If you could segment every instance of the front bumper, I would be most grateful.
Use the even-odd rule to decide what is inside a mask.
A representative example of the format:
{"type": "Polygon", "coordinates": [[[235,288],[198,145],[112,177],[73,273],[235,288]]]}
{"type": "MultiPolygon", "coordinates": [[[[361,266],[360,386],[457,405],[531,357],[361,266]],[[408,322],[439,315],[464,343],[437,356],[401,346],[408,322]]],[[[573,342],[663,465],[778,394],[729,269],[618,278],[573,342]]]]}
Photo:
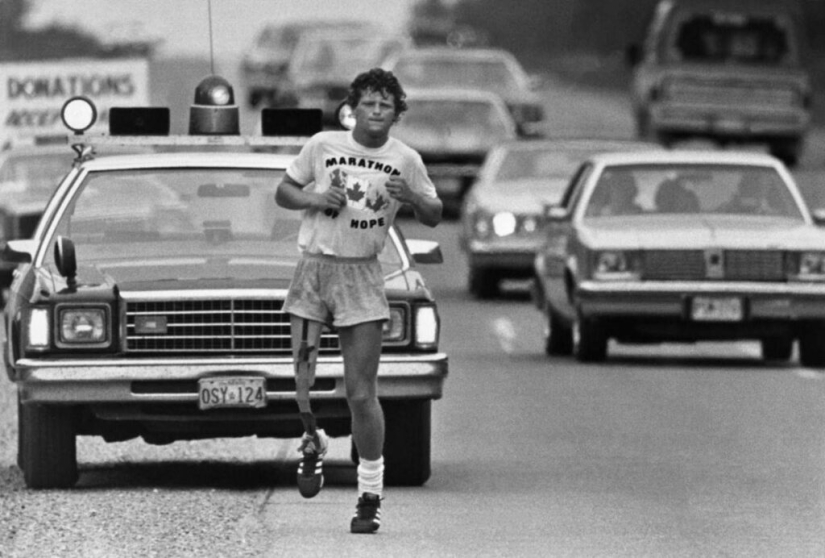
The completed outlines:
{"type": "MultiPolygon", "coordinates": [[[[291,358],[282,358],[202,359],[125,359],[52,360],[27,358],[16,361],[14,369],[14,379],[18,386],[22,402],[77,404],[104,403],[124,404],[147,403],[198,403],[197,380],[206,377],[239,375],[263,377],[267,379],[267,402],[295,400],[293,362],[291,358]]],[[[442,395],[444,382],[448,372],[448,356],[442,353],[411,355],[384,355],[381,360],[378,378],[378,396],[383,399],[439,399],[442,395]]],[[[345,401],[344,369],[341,357],[319,357],[316,370],[316,383],[311,393],[312,399],[345,401]]]]}
{"type": "Polygon", "coordinates": [[[534,262],[536,253],[539,248],[539,241],[515,238],[500,238],[487,241],[475,239],[469,241],[467,248],[467,254],[468,262],[471,267],[496,270],[518,276],[533,276],[534,262]]]}
{"type": "Polygon", "coordinates": [[[747,308],[743,321],[769,320],[787,322],[813,320],[825,320],[825,284],[795,283],[769,284],[754,282],[658,282],[654,281],[636,282],[608,282],[586,281],[578,285],[577,296],[580,303],[580,310],[583,316],[596,318],[632,316],[637,317],[686,318],[686,309],[690,299],[697,296],[710,297],[740,297],[747,308]]]}

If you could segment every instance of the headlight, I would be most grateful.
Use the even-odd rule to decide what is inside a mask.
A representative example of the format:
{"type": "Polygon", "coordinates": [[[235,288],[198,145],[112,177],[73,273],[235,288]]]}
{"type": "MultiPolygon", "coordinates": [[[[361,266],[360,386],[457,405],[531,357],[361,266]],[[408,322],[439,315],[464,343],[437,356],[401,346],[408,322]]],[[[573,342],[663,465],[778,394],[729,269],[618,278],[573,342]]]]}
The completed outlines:
{"type": "Polygon", "coordinates": [[[825,252],[802,252],[799,256],[798,275],[797,279],[804,280],[825,280],[825,252]]]}
{"type": "Polygon", "coordinates": [[[27,350],[38,350],[40,351],[48,349],[50,344],[50,330],[49,309],[45,308],[32,308],[28,314],[28,319],[26,325],[26,341],[25,345],[27,350]]]}
{"type": "Polygon", "coordinates": [[[476,236],[482,238],[486,238],[491,234],[492,228],[491,220],[487,214],[480,212],[475,214],[473,222],[473,230],[476,236]]]}
{"type": "Polygon", "coordinates": [[[415,308],[415,345],[421,349],[436,349],[439,338],[439,318],[435,307],[426,305],[424,306],[419,306],[415,308]]]}
{"type": "Polygon", "coordinates": [[[58,307],[58,328],[59,336],[57,344],[63,347],[74,347],[78,346],[91,347],[102,347],[110,344],[108,311],[107,307],[68,307],[62,308],[58,307]]]}
{"type": "Polygon", "coordinates": [[[507,236],[512,234],[516,231],[517,221],[515,215],[506,212],[504,213],[498,213],[492,217],[493,230],[497,236],[507,236]]]}
{"type": "Polygon", "coordinates": [[[527,233],[532,233],[536,231],[539,227],[538,222],[538,216],[529,215],[529,216],[524,217],[521,223],[521,230],[527,233]]]}
{"type": "Polygon", "coordinates": [[[383,342],[387,343],[400,342],[404,341],[407,336],[407,313],[405,307],[390,306],[390,320],[383,323],[383,342]]]}
{"type": "Polygon", "coordinates": [[[632,254],[621,251],[603,251],[595,254],[593,273],[593,278],[599,280],[628,280],[639,279],[638,266],[636,259],[632,254]]]}

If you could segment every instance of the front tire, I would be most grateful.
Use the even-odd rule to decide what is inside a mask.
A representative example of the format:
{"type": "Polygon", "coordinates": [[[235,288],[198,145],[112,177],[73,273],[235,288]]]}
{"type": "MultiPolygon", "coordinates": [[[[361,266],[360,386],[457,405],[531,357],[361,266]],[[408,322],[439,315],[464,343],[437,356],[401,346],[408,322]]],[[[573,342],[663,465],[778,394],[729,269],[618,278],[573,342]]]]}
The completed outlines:
{"type": "Polygon", "coordinates": [[[784,362],[790,360],[793,352],[793,347],[794,339],[789,337],[772,337],[761,340],[761,352],[763,360],[768,361],[784,362]]]}
{"type": "Polygon", "coordinates": [[[468,286],[470,293],[478,299],[488,299],[496,297],[499,293],[499,283],[498,278],[494,272],[483,268],[471,267],[469,271],[468,286]]]}
{"type": "Polygon", "coordinates": [[[578,335],[573,334],[576,339],[575,348],[575,355],[578,361],[583,362],[601,362],[606,360],[608,339],[603,327],[596,319],[587,319],[579,317],[575,325],[578,335]]]}
{"type": "Polygon", "coordinates": [[[385,479],[388,486],[422,486],[431,476],[431,400],[392,400],[382,402],[385,418],[385,442],[384,447],[385,479]]]}
{"type": "Polygon", "coordinates": [[[19,449],[18,463],[22,460],[25,483],[30,488],[67,488],[73,486],[78,479],[78,471],[76,455],[75,409],[71,407],[52,405],[29,404],[20,406],[19,449]]]}
{"type": "Polygon", "coordinates": [[[546,327],[545,336],[545,353],[548,355],[568,356],[573,354],[574,342],[572,328],[564,324],[558,316],[552,309],[548,307],[545,312],[546,327]]]}
{"type": "Polygon", "coordinates": [[[813,322],[803,326],[799,336],[799,358],[802,365],[808,367],[825,367],[825,344],[822,339],[825,339],[825,322],[813,322]]]}

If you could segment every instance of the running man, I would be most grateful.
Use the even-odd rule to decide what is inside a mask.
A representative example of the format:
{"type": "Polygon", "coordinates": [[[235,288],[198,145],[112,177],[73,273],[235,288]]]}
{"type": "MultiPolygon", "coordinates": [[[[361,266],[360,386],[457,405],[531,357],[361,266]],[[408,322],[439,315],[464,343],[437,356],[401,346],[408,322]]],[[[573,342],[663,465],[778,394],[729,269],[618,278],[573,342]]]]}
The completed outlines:
{"type": "Polygon", "coordinates": [[[323,458],[328,446],[325,433],[316,427],[309,405],[309,387],[313,385],[318,344],[323,324],[331,323],[338,331],[343,359],[347,400],[352,419],[352,437],[359,455],[358,474],[358,502],[351,523],[352,533],[375,533],[380,525],[383,478],[384,415],[377,396],[377,376],[381,351],[383,321],[389,320],[389,307],[384,291],[384,280],[378,258],[400,205],[410,204],[418,221],[433,228],[441,221],[442,205],[419,154],[388,133],[407,108],[404,90],[392,73],[376,68],[358,75],[351,84],[347,101],[353,111],[355,125],[351,131],[323,131],[309,139],[277,187],[276,202],[284,208],[304,211],[298,241],[301,257],[283,308],[291,315],[293,354],[295,359],[297,400],[305,431],[299,451],[303,453],[298,469],[298,486],[303,497],[315,497],[323,483],[323,458]]]}

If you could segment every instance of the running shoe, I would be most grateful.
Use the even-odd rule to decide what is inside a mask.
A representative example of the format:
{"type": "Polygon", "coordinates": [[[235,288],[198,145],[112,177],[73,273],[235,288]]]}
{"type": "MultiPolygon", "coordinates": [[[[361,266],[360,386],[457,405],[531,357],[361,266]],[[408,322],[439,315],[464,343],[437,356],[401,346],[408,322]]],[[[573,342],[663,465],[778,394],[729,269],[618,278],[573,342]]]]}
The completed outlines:
{"type": "Polygon", "coordinates": [[[326,436],[322,430],[318,429],[313,436],[305,432],[298,450],[302,455],[297,471],[297,482],[300,494],[305,498],[312,498],[319,493],[323,485],[323,458],[328,448],[328,442],[326,436]]]}
{"type": "Polygon", "coordinates": [[[381,498],[377,495],[365,492],[358,500],[355,513],[352,518],[351,523],[351,533],[374,533],[379,529],[381,522],[381,498]]]}

